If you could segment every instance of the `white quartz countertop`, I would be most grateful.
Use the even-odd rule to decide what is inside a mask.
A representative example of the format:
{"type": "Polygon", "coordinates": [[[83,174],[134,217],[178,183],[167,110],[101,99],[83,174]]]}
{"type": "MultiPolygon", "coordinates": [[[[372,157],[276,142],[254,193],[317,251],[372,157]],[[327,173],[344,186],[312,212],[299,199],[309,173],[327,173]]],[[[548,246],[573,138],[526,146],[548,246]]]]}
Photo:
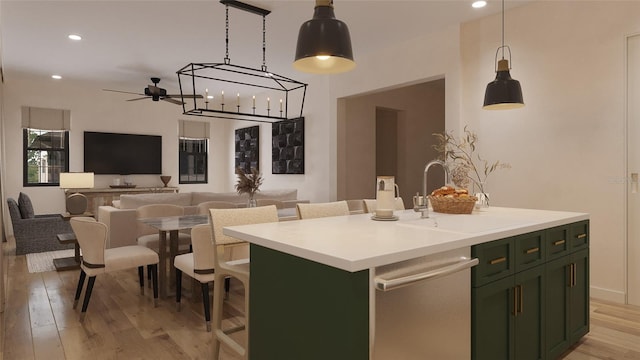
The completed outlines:
{"type": "Polygon", "coordinates": [[[455,215],[430,212],[430,219],[421,219],[420,214],[412,210],[396,211],[399,221],[373,221],[370,214],[365,214],[228,227],[223,230],[225,234],[262,246],[344,270],[353,272],[468,246],[588,219],[590,215],[582,213],[494,207],[490,207],[467,215],[455,215]]]}

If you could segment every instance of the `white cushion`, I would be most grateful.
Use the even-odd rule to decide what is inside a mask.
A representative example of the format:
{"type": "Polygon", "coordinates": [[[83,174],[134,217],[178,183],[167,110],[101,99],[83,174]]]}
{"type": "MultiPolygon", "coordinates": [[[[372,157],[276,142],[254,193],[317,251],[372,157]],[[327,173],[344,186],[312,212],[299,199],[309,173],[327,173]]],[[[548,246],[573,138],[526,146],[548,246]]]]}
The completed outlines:
{"type": "Polygon", "coordinates": [[[194,272],[194,262],[193,253],[189,253],[176,256],[174,262],[174,266],[185,274],[195,279],[201,283],[205,283],[209,282],[214,281],[214,273],[206,274],[199,274],[194,272]]]}
{"type": "Polygon", "coordinates": [[[126,246],[115,248],[105,250],[105,267],[99,268],[89,268],[83,264],[82,269],[86,272],[88,276],[94,276],[102,273],[106,273],[125,269],[129,269],[158,263],[159,259],[158,255],[155,251],[142,246],[134,245],[132,246],[126,246]]]}

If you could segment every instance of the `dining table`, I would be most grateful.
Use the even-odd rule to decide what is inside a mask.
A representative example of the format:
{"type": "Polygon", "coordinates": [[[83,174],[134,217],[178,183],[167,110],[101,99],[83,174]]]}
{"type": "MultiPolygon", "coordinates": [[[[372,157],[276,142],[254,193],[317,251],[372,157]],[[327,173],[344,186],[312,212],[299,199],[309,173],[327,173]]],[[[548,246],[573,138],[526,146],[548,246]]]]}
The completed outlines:
{"type": "MultiPolygon", "coordinates": [[[[194,215],[187,215],[162,217],[140,218],[138,221],[156,229],[159,231],[159,249],[165,249],[169,240],[169,254],[170,263],[167,267],[167,251],[159,251],[158,282],[160,298],[167,298],[169,293],[167,285],[175,283],[175,273],[173,263],[178,250],[178,238],[179,232],[189,230],[198,225],[209,223],[209,215],[199,214],[194,215]]],[[[289,221],[298,219],[295,207],[278,209],[278,215],[279,221],[289,221]]],[[[225,246],[233,246],[246,241],[238,239],[238,243],[226,243],[225,246]]]]}

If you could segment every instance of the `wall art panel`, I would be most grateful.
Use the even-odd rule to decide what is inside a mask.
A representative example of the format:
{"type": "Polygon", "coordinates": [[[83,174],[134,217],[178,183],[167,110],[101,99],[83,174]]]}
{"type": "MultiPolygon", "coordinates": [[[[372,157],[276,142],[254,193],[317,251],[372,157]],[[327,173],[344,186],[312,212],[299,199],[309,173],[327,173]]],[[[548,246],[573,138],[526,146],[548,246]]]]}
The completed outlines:
{"type": "Polygon", "coordinates": [[[304,117],[294,119],[281,121],[272,123],[272,174],[304,174],[304,117]]]}
{"type": "Polygon", "coordinates": [[[250,173],[252,167],[259,171],[259,126],[255,126],[238,129],[235,130],[235,166],[243,169],[246,173],[250,173]]]}

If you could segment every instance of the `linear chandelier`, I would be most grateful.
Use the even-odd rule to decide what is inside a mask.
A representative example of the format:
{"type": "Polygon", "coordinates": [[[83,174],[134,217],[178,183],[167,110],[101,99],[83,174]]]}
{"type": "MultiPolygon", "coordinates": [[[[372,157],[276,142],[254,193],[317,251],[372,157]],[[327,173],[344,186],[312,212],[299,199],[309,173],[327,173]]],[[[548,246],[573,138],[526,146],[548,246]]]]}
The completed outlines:
{"type": "Polygon", "coordinates": [[[266,17],[271,11],[235,0],[219,0],[226,7],[225,38],[226,53],[223,62],[197,63],[190,63],[177,71],[178,79],[183,105],[183,114],[188,115],[269,123],[302,117],[307,84],[269,71],[266,64],[266,17]],[[263,23],[262,32],[262,67],[254,68],[232,64],[229,55],[229,6],[262,16],[263,23]],[[203,95],[205,99],[196,99],[195,95],[203,95]]]}

